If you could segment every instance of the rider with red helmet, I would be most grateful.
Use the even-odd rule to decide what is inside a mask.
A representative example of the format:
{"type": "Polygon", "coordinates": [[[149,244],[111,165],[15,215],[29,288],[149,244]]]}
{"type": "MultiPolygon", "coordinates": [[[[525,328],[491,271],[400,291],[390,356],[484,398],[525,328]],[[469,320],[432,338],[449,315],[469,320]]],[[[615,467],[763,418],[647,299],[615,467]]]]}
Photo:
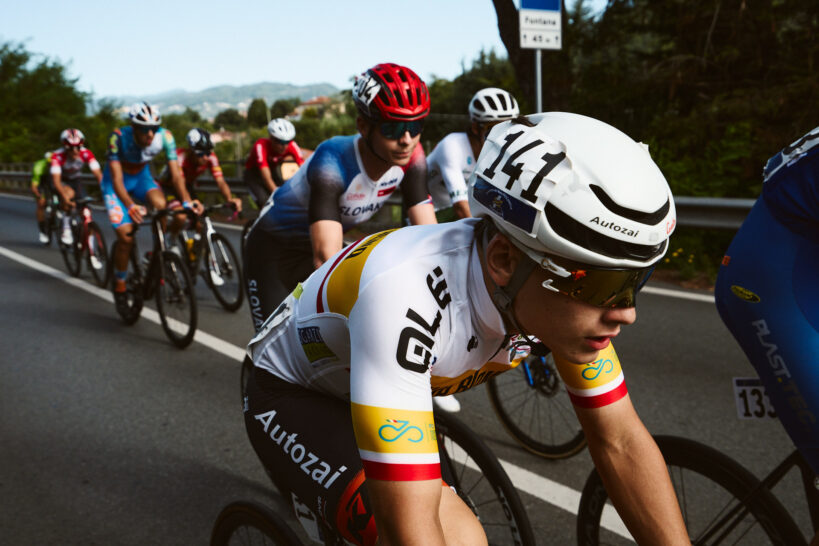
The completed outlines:
{"type": "Polygon", "coordinates": [[[276,190],[275,199],[269,200],[245,240],[245,268],[254,325],[257,329],[288,293],[342,247],[344,232],[369,219],[383,206],[392,192],[400,186],[410,221],[414,224],[435,223],[434,212],[427,188],[425,155],[419,143],[424,121],[430,110],[430,98],[426,84],[409,68],[390,63],[377,64],[357,78],[352,94],[359,113],[357,123],[359,134],[335,137],[322,142],[295,175],[276,190]]]}
{"type": "MultiPolygon", "coordinates": [[[[83,165],[87,165],[99,184],[103,177],[100,165],[91,150],[84,147],[85,139],[83,134],[79,129],[67,128],[61,134],[62,146],[51,155],[50,164],[50,170],[53,186],[62,201],[64,210],[69,211],[73,208],[74,197],[85,193],[79,179],[83,165]]],[[[69,226],[69,218],[66,214],[63,218],[61,239],[64,244],[72,244],[73,236],[69,226]]]]}

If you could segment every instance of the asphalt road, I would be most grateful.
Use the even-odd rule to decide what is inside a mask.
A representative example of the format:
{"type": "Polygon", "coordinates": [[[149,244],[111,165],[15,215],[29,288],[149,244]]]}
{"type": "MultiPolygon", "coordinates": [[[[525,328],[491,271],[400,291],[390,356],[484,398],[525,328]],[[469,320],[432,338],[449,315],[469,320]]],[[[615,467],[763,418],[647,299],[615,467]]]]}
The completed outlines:
{"type": "MultiPolygon", "coordinates": [[[[201,282],[197,284],[200,333],[185,351],[174,348],[148,313],[133,326],[124,326],[115,312],[108,293],[93,287],[86,271],[79,280],[67,278],[59,251],[37,244],[32,200],[0,195],[0,544],[206,544],[214,519],[224,505],[236,499],[257,499],[283,512],[283,504],[271,487],[245,436],[239,400],[239,359],[253,331],[246,303],[237,313],[226,313],[201,282]]],[[[712,303],[644,292],[635,325],[624,329],[616,344],[634,404],[651,432],[690,437],[724,451],[760,477],[789,453],[793,447],[777,421],[740,421],[736,417],[730,378],[754,374],[720,320],[712,303]]],[[[459,395],[463,408],[460,416],[479,433],[502,460],[543,477],[522,494],[541,544],[574,544],[575,517],[571,501],[551,501],[549,479],[579,492],[593,464],[586,451],[563,461],[545,461],[523,451],[502,429],[489,405],[484,386],[459,395]]],[[[796,476],[791,476],[775,491],[807,532],[808,522],[796,476]]],[[[110,244],[114,236],[103,213],[94,213],[110,244]]],[[[238,228],[219,226],[238,249],[238,228]]]]}

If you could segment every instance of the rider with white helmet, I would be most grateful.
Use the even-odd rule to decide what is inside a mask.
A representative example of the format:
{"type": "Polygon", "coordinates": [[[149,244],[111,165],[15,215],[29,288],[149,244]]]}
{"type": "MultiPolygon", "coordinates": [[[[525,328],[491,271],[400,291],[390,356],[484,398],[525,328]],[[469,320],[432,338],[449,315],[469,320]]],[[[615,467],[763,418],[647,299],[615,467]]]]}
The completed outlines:
{"type": "Polygon", "coordinates": [[[468,107],[470,122],[469,126],[465,132],[450,133],[441,140],[427,158],[429,179],[428,184],[439,219],[465,218],[470,216],[466,181],[475,167],[475,159],[479,154],[486,135],[494,124],[517,117],[519,113],[518,103],[510,93],[502,89],[492,87],[479,90],[471,99],[468,107]],[[451,208],[452,212],[442,212],[451,208]]]}
{"type": "Polygon", "coordinates": [[[371,235],[334,254],[282,302],[247,348],[256,367],[247,388],[245,423],[251,443],[275,482],[325,522],[353,522],[338,529],[350,541],[373,543],[376,533],[393,543],[487,543],[481,524],[448,485],[447,468],[440,468],[431,397],[461,392],[519,365],[531,348],[541,355],[551,350],[586,436],[591,454],[619,513],[635,540],[642,544],[690,544],[661,453],[632,406],[611,340],[636,319],[635,297],[654,264],[664,256],[676,217],[669,186],[644,146],[603,122],[575,114],[549,113],[504,122],[493,128],[476,164],[470,198],[477,218],[436,225],[413,226],[371,235]],[[298,439],[298,449],[328,463],[326,475],[334,471],[332,484],[303,473],[271,429],[298,439]],[[390,440],[379,434],[388,422],[409,422],[419,432],[390,440]],[[369,494],[357,497],[355,518],[348,517],[349,493],[363,487],[369,494]]]}
{"type": "Polygon", "coordinates": [[[270,121],[266,127],[270,138],[261,138],[256,141],[250,151],[246,161],[243,179],[260,209],[270,196],[284,181],[280,168],[282,162],[289,157],[299,166],[303,164],[305,159],[300,148],[295,142],[296,130],[292,122],[283,118],[277,118],[270,121]]]}

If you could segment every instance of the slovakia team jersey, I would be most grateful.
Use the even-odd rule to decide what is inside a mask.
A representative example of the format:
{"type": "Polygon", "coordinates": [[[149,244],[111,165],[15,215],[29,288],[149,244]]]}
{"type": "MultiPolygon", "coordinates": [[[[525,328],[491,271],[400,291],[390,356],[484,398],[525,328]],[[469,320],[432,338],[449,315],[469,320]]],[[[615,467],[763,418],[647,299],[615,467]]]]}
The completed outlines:
{"type": "MultiPolygon", "coordinates": [[[[282,302],[247,348],[256,365],[291,383],[350,401],[356,440],[367,478],[399,481],[437,479],[440,473],[431,397],[464,391],[518,365],[529,349],[515,349],[516,338],[505,335],[504,324],[486,289],[474,239],[475,218],[440,225],[416,226],[378,233],[354,243],[326,262],[282,302]]],[[[620,399],[626,394],[622,372],[612,347],[601,352],[598,361],[589,365],[557,364],[577,406],[598,407],[620,399]]]]}
{"type": "MultiPolygon", "coordinates": [[[[321,184],[319,191],[333,198],[337,203],[327,203],[328,206],[336,206],[344,232],[370,218],[383,206],[388,197],[401,185],[406,169],[412,165],[414,160],[422,161],[422,149],[418,145],[407,167],[392,166],[377,180],[370,179],[364,170],[358,147],[359,135],[334,137],[321,143],[300,169],[269,198],[254,228],[270,232],[294,232],[309,233],[310,217],[311,187],[315,184],[321,184]]],[[[424,197],[429,198],[425,190],[424,197]]]]}
{"type": "Polygon", "coordinates": [[[171,133],[160,127],[156,132],[152,141],[148,147],[142,148],[135,142],[132,126],[126,126],[119,129],[115,129],[109,138],[107,157],[109,161],[120,161],[125,174],[133,175],[142,171],[152,159],[164,151],[168,161],[177,160],[175,141],[171,133]]]}
{"type": "Polygon", "coordinates": [[[819,241],[819,126],[784,149],[769,160],[764,170],[764,181],[762,195],[775,218],[794,232],[815,241],[819,241]]]}
{"type": "Polygon", "coordinates": [[[271,149],[271,142],[269,138],[260,138],[255,143],[250,152],[245,164],[245,169],[259,169],[263,167],[270,167],[281,162],[286,156],[292,156],[296,163],[300,166],[305,162],[300,149],[295,141],[290,141],[282,154],[278,155],[273,155],[271,149]]]}
{"type": "Polygon", "coordinates": [[[100,166],[93,153],[85,147],[81,147],[79,151],[79,156],[74,159],[70,159],[65,149],[61,147],[52,154],[50,164],[50,173],[53,175],[60,174],[62,180],[68,181],[77,178],[81,173],[83,165],[88,164],[90,170],[99,170],[100,166]]]}
{"type": "Polygon", "coordinates": [[[435,211],[451,207],[454,203],[468,199],[467,181],[475,167],[475,159],[466,133],[450,133],[439,142],[427,158],[429,181],[429,190],[433,200],[435,211]]]}

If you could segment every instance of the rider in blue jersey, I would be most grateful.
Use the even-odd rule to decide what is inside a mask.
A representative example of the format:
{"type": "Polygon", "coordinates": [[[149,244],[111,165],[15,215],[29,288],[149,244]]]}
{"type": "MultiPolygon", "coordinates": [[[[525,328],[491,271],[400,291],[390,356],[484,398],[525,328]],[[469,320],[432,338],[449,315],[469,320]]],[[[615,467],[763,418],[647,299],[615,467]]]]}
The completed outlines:
{"type": "Polygon", "coordinates": [[[427,174],[425,156],[419,142],[424,118],[428,115],[430,106],[429,94],[425,83],[409,68],[387,63],[377,65],[358,78],[352,93],[359,112],[357,120],[358,135],[331,138],[318,146],[315,152],[293,177],[271,195],[244,241],[244,267],[254,327],[258,330],[266,318],[296,286],[342,247],[344,232],[372,217],[400,185],[404,203],[412,224],[436,223],[426,183],[427,174]]]}
{"type": "Polygon", "coordinates": [[[166,205],[164,194],[151,175],[149,161],[164,151],[166,156],[174,187],[183,201],[183,206],[197,210],[201,206],[198,202],[192,203],[178,163],[174,138],[170,132],[160,127],[161,117],[156,107],[143,103],[134,103],[129,111],[130,125],[114,130],[109,139],[106,165],[103,172],[101,187],[104,202],[118,241],[113,258],[115,305],[127,305],[126,290],[127,264],[132,244],[132,223],[142,223],[144,211],[137,202],[148,204],[155,209],[164,209],[166,205]]]}
{"type": "Polygon", "coordinates": [[[757,371],[784,427],[815,472],[819,474],[819,362],[819,290],[816,273],[819,268],[819,126],[771,158],[764,169],[762,193],[732,242],[723,260],[717,281],[715,296],[719,313],[757,371]]]}

